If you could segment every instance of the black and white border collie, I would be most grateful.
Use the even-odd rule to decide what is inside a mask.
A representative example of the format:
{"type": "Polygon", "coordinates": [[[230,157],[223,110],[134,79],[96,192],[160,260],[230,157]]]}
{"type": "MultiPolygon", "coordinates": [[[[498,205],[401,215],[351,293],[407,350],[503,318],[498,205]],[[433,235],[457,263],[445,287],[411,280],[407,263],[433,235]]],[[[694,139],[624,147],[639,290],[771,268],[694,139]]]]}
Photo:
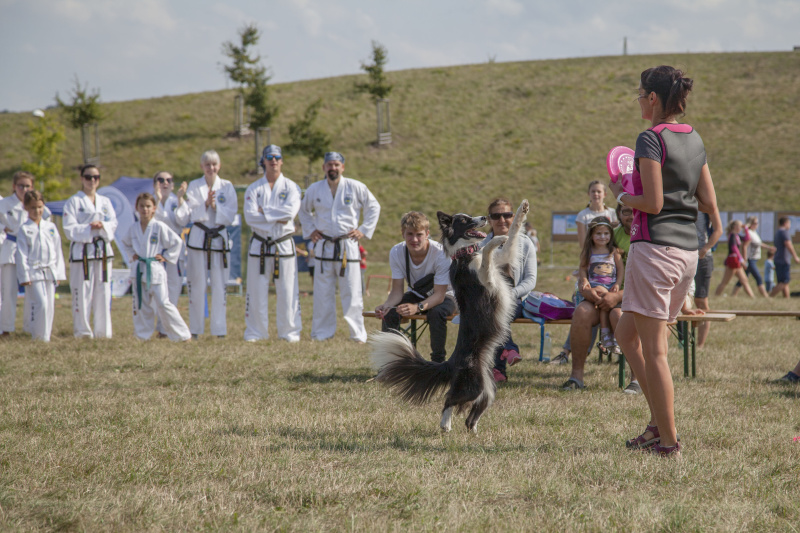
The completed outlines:
{"type": "Polygon", "coordinates": [[[481,250],[478,245],[487,236],[477,229],[487,225],[487,217],[474,217],[464,214],[449,215],[442,212],[437,213],[442,233],[443,250],[452,258],[450,277],[460,312],[460,320],[456,347],[447,362],[437,363],[424,359],[405,336],[392,332],[371,334],[372,362],[378,373],[375,379],[392,388],[405,400],[413,404],[423,404],[448,385],[440,426],[443,431],[451,431],[453,408],[459,414],[469,409],[466,424],[469,431],[477,432],[478,419],[494,401],[496,387],[491,373],[496,348],[508,338],[511,318],[515,310],[515,303],[510,289],[511,267],[518,269],[521,259],[519,236],[529,210],[529,203],[525,199],[517,210],[508,236],[496,236],[481,250]]]}

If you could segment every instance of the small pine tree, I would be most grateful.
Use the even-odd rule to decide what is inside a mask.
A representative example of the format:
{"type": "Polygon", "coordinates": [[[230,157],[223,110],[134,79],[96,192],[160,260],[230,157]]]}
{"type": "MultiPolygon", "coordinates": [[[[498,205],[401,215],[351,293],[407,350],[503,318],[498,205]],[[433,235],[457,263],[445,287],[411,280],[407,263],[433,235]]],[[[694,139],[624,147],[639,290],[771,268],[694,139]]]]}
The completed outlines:
{"type": "Polygon", "coordinates": [[[69,180],[63,179],[62,151],[61,144],[65,139],[64,127],[49,116],[49,114],[35,121],[31,120],[27,124],[30,130],[28,143],[31,159],[22,163],[21,168],[35,176],[44,196],[48,201],[61,199],[69,195],[70,185],[69,180]]]}
{"type": "Polygon", "coordinates": [[[75,129],[81,129],[83,125],[102,121],[105,117],[100,105],[100,94],[99,89],[95,89],[90,95],[88,87],[88,83],[82,87],[79,79],[76,74],[74,81],[75,85],[70,94],[71,103],[69,104],[62,101],[57,92],[55,98],[57,105],[66,114],[69,125],[75,129]]]}
{"type": "Polygon", "coordinates": [[[308,159],[309,173],[312,174],[312,166],[315,160],[322,158],[331,142],[331,138],[315,124],[318,114],[323,102],[321,98],[319,98],[307,107],[303,116],[299,118],[289,126],[289,135],[291,142],[286,148],[289,153],[305,155],[308,159]]]}
{"type": "Polygon", "coordinates": [[[388,52],[386,48],[377,41],[372,41],[372,64],[361,62],[361,69],[368,73],[369,79],[367,82],[356,82],[355,87],[357,92],[365,92],[371,95],[374,101],[387,98],[392,90],[393,85],[389,84],[384,72],[384,67],[388,61],[388,52]]]}
{"type": "Polygon", "coordinates": [[[269,126],[278,113],[279,107],[270,101],[268,82],[271,78],[267,73],[267,68],[260,64],[262,58],[251,49],[256,46],[260,38],[261,34],[256,24],[252,23],[239,29],[240,45],[229,41],[222,44],[222,53],[231,60],[232,64],[224,66],[224,70],[230,79],[237,84],[240,94],[244,97],[244,101],[252,110],[250,124],[251,128],[263,128],[269,126]]]}

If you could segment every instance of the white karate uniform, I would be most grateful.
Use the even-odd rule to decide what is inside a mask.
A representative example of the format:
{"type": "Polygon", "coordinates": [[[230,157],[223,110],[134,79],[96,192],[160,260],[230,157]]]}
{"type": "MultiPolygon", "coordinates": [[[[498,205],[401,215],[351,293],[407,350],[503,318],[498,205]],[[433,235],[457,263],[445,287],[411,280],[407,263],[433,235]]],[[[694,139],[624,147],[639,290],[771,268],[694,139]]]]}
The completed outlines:
{"type": "Polygon", "coordinates": [[[268,300],[270,279],[274,281],[276,292],[276,324],[279,338],[292,342],[299,341],[302,327],[299,298],[296,252],[292,235],[295,230],[294,220],[300,207],[301,199],[300,187],[281,173],[271,188],[265,176],[251,184],[245,192],[244,211],[245,221],[253,230],[248,250],[247,287],[245,317],[246,327],[243,338],[247,341],[268,339],[268,300]],[[278,275],[273,279],[276,259],[278,262],[278,275]],[[276,244],[271,242],[285,237],[289,238],[276,244]],[[281,225],[278,220],[289,220],[281,225]]]}
{"type": "MultiPolygon", "coordinates": [[[[166,263],[164,266],[166,270],[167,280],[167,289],[170,302],[177,307],[183,284],[183,274],[185,270],[185,259],[186,251],[185,244],[181,239],[181,248],[179,258],[175,263],[166,263]]],[[[178,197],[173,193],[171,193],[163,205],[159,202],[156,208],[155,219],[165,224],[175,233],[181,238],[183,227],[178,223],[175,215],[175,211],[178,205],[178,197]]],[[[157,321],[156,329],[159,333],[166,334],[166,332],[159,317],[157,321]]]]}
{"type": "MultiPolygon", "coordinates": [[[[0,288],[0,332],[15,332],[16,307],[18,291],[17,274],[15,264],[17,232],[29,217],[23,204],[15,194],[0,200],[0,230],[4,236],[0,242],[0,288]]],[[[25,304],[24,319],[24,330],[29,331],[29,308],[25,304]]],[[[49,209],[45,207],[42,219],[49,219],[51,213],[49,209]]]]}
{"type": "Polygon", "coordinates": [[[205,327],[205,301],[207,281],[210,277],[211,293],[211,301],[208,306],[210,317],[210,331],[212,335],[223,336],[227,334],[226,315],[226,285],[229,275],[230,257],[226,257],[228,267],[224,266],[225,262],[222,251],[230,249],[226,227],[232,224],[238,209],[238,201],[234,187],[230,182],[217,176],[211,189],[216,192],[216,208],[206,208],[205,204],[208,194],[209,188],[204,177],[194,180],[189,185],[182,204],[175,209],[177,223],[182,226],[192,223],[187,244],[187,290],[189,298],[189,327],[193,335],[203,334],[205,327]],[[219,228],[219,233],[212,238],[208,247],[212,251],[204,250],[205,230],[198,226],[199,223],[212,230],[219,228]],[[210,254],[210,270],[208,267],[210,254]]]}
{"type": "Polygon", "coordinates": [[[136,221],[128,230],[122,234],[118,242],[120,249],[129,257],[138,256],[139,260],[131,261],[130,276],[133,280],[132,292],[134,333],[139,339],[148,340],[155,330],[154,322],[157,315],[164,327],[165,332],[171,341],[184,341],[191,338],[191,334],[177,308],[169,299],[167,285],[167,272],[162,262],[153,259],[160,253],[168,263],[174,263],[179,259],[182,246],[182,239],[164,223],[153,219],[149,223],[143,232],[140,221],[136,221]],[[148,281],[148,263],[150,272],[148,281]]]}
{"type": "Polygon", "coordinates": [[[96,193],[94,204],[84,192],[80,191],[68,199],[64,206],[63,217],[63,229],[66,237],[70,242],[70,271],[69,276],[72,298],[73,329],[75,337],[112,338],[112,328],[110,311],[111,301],[110,278],[113,260],[113,249],[111,245],[117,228],[117,218],[112,204],[109,198],[96,193]],[[103,223],[103,229],[91,229],[90,222],[99,221],[103,223]],[[96,239],[104,239],[107,261],[103,261],[103,245],[96,239]],[[94,313],[93,330],[89,323],[90,313],[94,313]],[[103,270],[105,266],[108,281],[103,282],[103,270]],[[86,250],[86,263],[84,263],[84,246],[86,250]]]}
{"type": "Polygon", "coordinates": [[[338,278],[341,303],[345,320],[349,326],[351,339],[364,342],[367,338],[363,317],[363,302],[359,262],[360,258],[358,241],[342,237],[356,228],[368,238],[372,238],[380,213],[380,205],[364,183],[341,176],[335,197],[331,193],[327,179],[310,184],[301,203],[299,215],[303,230],[304,238],[308,239],[316,229],[331,239],[342,238],[337,242],[321,239],[315,244],[314,301],[311,336],[315,340],[322,340],[333,337],[336,329],[335,291],[338,278]],[[359,226],[359,214],[363,210],[363,223],[359,226]],[[339,254],[334,253],[339,247],[339,254]]]}
{"type": "Polygon", "coordinates": [[[31,283],[25,286],[25,311],[28,315],[27,320],[28,326],[34,340],[50,341],[54,315],[54,301],[56,282],[66,279],[65,266],[60,237],[56,226],[52,222],[42,219],[38,225],[28,219],[17,232],[16,264],[15,269],[19,283],[31,283]]]}

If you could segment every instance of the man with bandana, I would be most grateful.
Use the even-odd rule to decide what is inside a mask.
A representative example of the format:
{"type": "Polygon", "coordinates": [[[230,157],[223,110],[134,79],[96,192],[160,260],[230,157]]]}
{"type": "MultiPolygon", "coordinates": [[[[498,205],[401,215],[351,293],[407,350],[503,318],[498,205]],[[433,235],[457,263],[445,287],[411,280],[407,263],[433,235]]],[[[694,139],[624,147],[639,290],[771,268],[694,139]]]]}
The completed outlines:
{"type": "Polygon", "coordinates": [[[363,303],[359,267],[359,240],[364,237],[371,238],[378,222],[381,207],[374,196],[363,183],[343,176],[346,160],[339,152],[327,152],[324,157],[323,170],[326,178],[309,186],[302,201],[299,213],[304,239],[312,241],[315,254],[314,299],[311,334],[312,340],[325,340],[334,336],[336,326],[335,289],[338,280],[341,303],[345,320],[348,324],[351,340],[360,343],[366,342],[367,335],[362,314],[363,303]],[[359,214],[363,214],[363,222],[359,225],[359,214]]]}
{"type": "Polygon", "coordinates": [[[296,252],[292,236],[295,230],[294,221],[300,207],[301,197],[300,189],[297,184],[283,175],[281,171],[283,161],[281,147],[270,144],[263,150],[261,164],[265,171],[265,175],[250,185],[245,192],[244,209],[245,221],[253,230],[248,250],[247,284],[244,340],[250,342],[268,339],[268,298],[270,281],[275,284],[277,305],[275,317],[278,337],[289,342],[299,342],[302,325],[300,312],[296,252]]]}

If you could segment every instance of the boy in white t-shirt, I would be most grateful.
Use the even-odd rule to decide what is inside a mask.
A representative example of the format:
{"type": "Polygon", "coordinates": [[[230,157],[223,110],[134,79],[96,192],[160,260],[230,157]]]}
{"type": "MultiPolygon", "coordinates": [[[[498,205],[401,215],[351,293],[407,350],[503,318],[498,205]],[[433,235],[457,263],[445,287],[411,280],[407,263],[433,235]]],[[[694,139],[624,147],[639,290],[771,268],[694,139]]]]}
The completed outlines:
{"type": "Polygon", "coordinates": [[[441,244],[430,239],[429,221],[423,213],[411,211],[402,216],[401,229],[404,241],[394,246],[390,252],[390,264],[392,272],[392,286],[386,301],[375,309],[376,315],[382,319],[382,330],[386,331],[399,328],[401,317],[417,314],[426,314],[430,330],[431,344],[431,359],[435,362],[444,362],[447,355],[445,348],[447,332],[447,319],[456,310],[456,304],[452,290],[449,284],[449,275],[451,260],[444,252],[441,244]],[[410,290],[404,291],[406,281],[410,290]]]}

